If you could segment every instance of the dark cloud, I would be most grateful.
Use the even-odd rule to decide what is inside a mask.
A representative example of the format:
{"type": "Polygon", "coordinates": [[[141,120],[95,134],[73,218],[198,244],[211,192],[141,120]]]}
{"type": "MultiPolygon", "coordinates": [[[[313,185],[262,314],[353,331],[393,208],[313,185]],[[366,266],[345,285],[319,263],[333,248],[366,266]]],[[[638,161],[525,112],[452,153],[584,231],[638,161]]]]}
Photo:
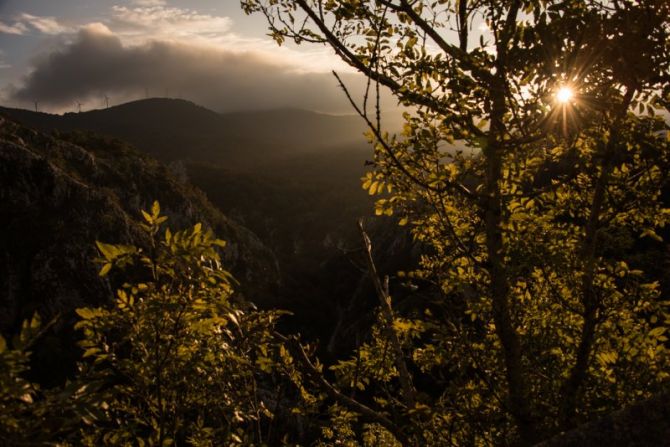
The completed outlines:
{"type": "MultiPolygon", "coordinates": [[[[329,112],[350,112],[351,109],[330,73],[298,73],[296,68],[259,52],[237,52],[181,43],[156,41],[137,46],[128,46],[102,25],[82,28],[74,41],[36,62],[32,70],[10,94],[12,100],[29,104],[38,101],[42,106],[56,108],[70,107],[74,102],[99,101],[103,95],[108,95],[115,103],[144,96],[147,90],[150,96],[172,96],[187,99],[218,111],[264,109],[280,107],[296,107],[329,112]]],[[[359,92],[363,85],[362,78],[356,75],[346,75],[347,81],[359,92]]]]}

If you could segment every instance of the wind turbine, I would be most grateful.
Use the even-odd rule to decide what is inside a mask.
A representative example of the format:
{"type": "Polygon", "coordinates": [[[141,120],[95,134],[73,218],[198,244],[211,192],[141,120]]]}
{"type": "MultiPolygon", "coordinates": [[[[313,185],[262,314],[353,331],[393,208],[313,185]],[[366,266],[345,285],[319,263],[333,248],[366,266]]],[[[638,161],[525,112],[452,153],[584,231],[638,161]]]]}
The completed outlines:
{"type": "Polygon", "coordinates": [[[34,101],[35,112],[36,112],[40,111],[38,109],[38,101],[34,101]]]}
{"type": "Polygon", "coordinates": [[[106,95],[104,95],[105,102],[106,104],[106,108],[109,108],[109,97],[106,95]]]}

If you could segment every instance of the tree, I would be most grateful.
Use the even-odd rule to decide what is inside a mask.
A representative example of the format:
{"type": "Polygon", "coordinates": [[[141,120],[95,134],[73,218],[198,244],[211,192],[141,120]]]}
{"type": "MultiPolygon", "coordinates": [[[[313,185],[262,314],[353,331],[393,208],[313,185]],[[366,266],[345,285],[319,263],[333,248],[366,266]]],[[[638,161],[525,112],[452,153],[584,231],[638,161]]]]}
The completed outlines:
{"type": "Polygon", "coordinates": [[[341,388],[373,394],[371,414],[333,394],[333,400],[354,414],[348,420],[392,419],[386,428],[400,440],[449,445],[530,444],[667,386],[670,355],[667,348],[668,302],[660,298],[658,278],[639,254],[642,245],[655,243],[670,214],[660,196],[667,190],[669,153],[668,125],[657,113],[670,108],[670,4],[662,0],[625,1],[569,0],[240,0],[245,13],[264,13],[276,42],[328,44],[340,58],[368,78],[368,89],[360,102],[338,80],[356,110],[368,124],[375,151],[375,169],[364,178],[364,189],[381,196],[376,205],[378,214],[394,215],[431,249],[423,256],[421,269],[407,275],[436,283],[442,294],[431,307],[409,319],[396,316],[389,322],[383,315],[369,342],[361,346],[352,360],[336,366],[341,388]],[[406,110],[403,134],[393,136],[384,131],[379,105],[379,89],[389,89],[406,110]],[[386,349],[395,337],[402,345],[401,351],[386,349]],[[429,383],[427,392],[411,382],[429,383]],[[403,367],[414,376],[403,378],[403,367]]]}

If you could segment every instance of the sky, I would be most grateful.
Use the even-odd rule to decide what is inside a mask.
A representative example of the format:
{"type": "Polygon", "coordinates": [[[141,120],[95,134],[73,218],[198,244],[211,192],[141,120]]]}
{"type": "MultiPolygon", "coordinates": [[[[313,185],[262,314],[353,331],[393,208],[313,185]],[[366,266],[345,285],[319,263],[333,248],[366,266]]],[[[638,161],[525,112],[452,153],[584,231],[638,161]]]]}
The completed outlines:
{"type": "Polygon", "coordinates": [[[26,108],[55,113],[101,108],[141,98],[166,96],[187,99],[217,111],[262,110],[286,107],[300,108],[330,113],[346,113],[352,111],[330,71],[336,69],[355,90],[363,84],[362,78],[345,65],[325,46],[286,44],[279,48],[267,35],[267,25],[263,15],[247,16],[241,11],[238,0],[0,0],[0,105],[26,108]]]}

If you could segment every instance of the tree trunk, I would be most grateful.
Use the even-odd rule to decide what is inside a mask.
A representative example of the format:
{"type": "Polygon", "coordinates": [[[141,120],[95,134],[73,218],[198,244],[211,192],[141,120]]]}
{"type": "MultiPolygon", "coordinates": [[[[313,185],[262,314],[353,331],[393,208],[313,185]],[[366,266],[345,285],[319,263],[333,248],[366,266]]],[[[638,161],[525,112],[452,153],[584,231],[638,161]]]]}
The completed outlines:
{"type": "Polygon", "coordinates": [[[500,184],[504,146],[503,140],[504,128],[503,118],[506,109],[504,89],[505,81],[502,63],[491,87],[492,108],[491,113],[491,124],[488,143],[484,153],[486,161],[485,197],[483,203],[491,295],[496,333],[502,344],[508,390],[508,402],[509,410],[517,425],[522,444],[531,445],[539,440],[535,420],[532,416],[531,406],[523,370],[521,344],[512,320],[509,299],[509,285],[506,268],[504,264],[504,251],[502,235],[502,206],[500,184]]]}

